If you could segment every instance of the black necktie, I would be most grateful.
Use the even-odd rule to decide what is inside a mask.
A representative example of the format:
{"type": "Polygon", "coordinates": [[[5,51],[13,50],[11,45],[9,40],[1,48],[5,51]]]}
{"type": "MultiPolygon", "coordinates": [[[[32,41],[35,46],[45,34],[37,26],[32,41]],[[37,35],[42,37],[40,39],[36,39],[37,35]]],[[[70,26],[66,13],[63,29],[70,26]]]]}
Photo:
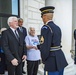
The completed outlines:
{"type": "Polygon", "coordinates": [[[19,35],[16,29],[15,31],[15,35],[18,41],[19,41],[19,35]]]}

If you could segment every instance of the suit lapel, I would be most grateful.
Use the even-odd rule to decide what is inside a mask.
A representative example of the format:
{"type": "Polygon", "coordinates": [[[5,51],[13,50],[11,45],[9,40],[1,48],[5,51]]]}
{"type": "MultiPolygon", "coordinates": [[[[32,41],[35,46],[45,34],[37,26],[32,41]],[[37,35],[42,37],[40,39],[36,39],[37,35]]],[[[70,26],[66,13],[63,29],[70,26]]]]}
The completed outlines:
{"type": "Polygon", "coordinates": [[[18,29],[19,39],[19,43],[21,44],[23,37],[23,36],[22,32],[18,29]]]}
{"type": "Polygon", "coordinates": [[[16,37],[12,30],[9,28],[9,31],[14,38],[15,38],[17,42],[19,42],[16,37]]]}

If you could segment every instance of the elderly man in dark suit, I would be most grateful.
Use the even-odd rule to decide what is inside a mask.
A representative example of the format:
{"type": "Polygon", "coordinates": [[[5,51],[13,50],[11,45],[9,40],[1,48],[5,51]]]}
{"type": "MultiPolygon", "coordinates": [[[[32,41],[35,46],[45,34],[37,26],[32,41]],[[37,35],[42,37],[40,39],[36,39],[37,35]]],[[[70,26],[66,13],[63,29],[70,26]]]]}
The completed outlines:
{"type": "Polygon", "coordinates": [[[25,61],[26,57],[26,52],[27,54],[26,50],[26,46],[24,41],[23,34],[18,30],[16,29],[20,26],[18,26],[18,21],[17,17],[13,16],[12,16],[8,18],[8,22],[9,28],[5,31],[3,32],[2,37],[3,45],[3,49],[5,54],[6,60],[7,65],[8,75],[22,75],[22,62],[25,61]]]}
{"type": "MultiPolygon", "coordinates": [[[[23,19],[22,18],[18,18],[18,24],[19,28],[18,28],[22,33],[25,41],[25,37],[27,36],[27,31],[25,27],[23,27],[23,19]]],[[[25,60],[22,64],[22,73],[25,74],[26,73],[23,68],[25,63],[25,60]]]]}
{"type": "Polygon", "coordinates": [[[54,11],[52,11],[56,8],[52,6],[47,6],[45,7],[44,7],[40,9],[41,13],[42,21],[43,19],[44,24],[41,29],[41,37],[40,41],[41,41],[40,49],[43,63],[45,64],[45,69],[44,67],[45,72],[44,70],[44,75],[63,75],[64,69],[67,65],[68,65],[66,60],[64,54],[61,49],[61,34],[62,36],[61,29],[58,27],[60,26],[58,26],[54,23],[52,19],[53,19],[53,15],[54,11]]]}

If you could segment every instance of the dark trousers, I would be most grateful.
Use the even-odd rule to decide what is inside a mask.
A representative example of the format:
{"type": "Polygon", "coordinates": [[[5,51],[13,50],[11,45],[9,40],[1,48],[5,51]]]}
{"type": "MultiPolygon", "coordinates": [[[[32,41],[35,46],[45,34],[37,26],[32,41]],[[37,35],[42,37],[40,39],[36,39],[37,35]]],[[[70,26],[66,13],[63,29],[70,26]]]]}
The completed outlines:
{"type": "Polygon", "coordinates": [[[5,57],[4,53],[0,53],[0,74],[4,74],[5,70],[5,57]]]}
{"type": "Polygon", "coordinates": [[[63,75],[64,69],[62,69],[62,70],[54,72],[52,72],[44,71],[44,75],[63,75]]]}
{"type": "Polygon", "coordinates": [[[74,64],[76,64],[76,44],[75,47],[75,53],[74,64]]]}
{"type": "Polygon", "coordinates": [[[24,71],[23,68],[25,64],[25,62],[22,62],[22,71],[24,71]]]}
{"type": "Polygon", "coordinates": [[[39,63],[41,61],[37,60],[39,61],[28,61],[27,59],[27,75],[37,75],[39,63]]]}
{"type": "Polygon", "coordinates": [[[22,64],[21,62],[18,66],[14,66],[10,63],[6,65],[8,66],[7,67],[8,75],[22,75],[22,64]]]}

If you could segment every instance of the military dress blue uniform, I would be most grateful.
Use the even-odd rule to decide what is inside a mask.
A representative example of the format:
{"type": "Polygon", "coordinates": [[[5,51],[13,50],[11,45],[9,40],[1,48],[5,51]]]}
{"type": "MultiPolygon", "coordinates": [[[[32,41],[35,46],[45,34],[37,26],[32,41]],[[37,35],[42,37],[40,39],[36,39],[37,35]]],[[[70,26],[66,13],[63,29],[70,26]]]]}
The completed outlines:
{"type": "MultiPolygon", "coordinates": [[[[41,29],[41,36],[40,43],[41,41],[40,48],[41,53],[42,61],[44,64],[45,65],[44,70],[45,71],[44,75],[63,75],[64,68],[65,68],[68,64],[65,58],[64,54],[61,49],[61,37],[62,33],[61,35],[61,30],[54,22],[49,20],[45,26],[44,24],[42,28],[41,29]]],[[[42,10],[44,11],[45,9],[49,9],[52,7],[46,7],[42,10]]],[[[44,13],[49,12],[47,11],[45,12],[44,13]]],[[[42,14],[43,16],[43,12],[42,14]]]]}
{"type": "Polygon", "coordinates": [[[76,29],[75,28],[74,33],[75,45],[75,53],[74,64],[76,64],[76,29]]]}

